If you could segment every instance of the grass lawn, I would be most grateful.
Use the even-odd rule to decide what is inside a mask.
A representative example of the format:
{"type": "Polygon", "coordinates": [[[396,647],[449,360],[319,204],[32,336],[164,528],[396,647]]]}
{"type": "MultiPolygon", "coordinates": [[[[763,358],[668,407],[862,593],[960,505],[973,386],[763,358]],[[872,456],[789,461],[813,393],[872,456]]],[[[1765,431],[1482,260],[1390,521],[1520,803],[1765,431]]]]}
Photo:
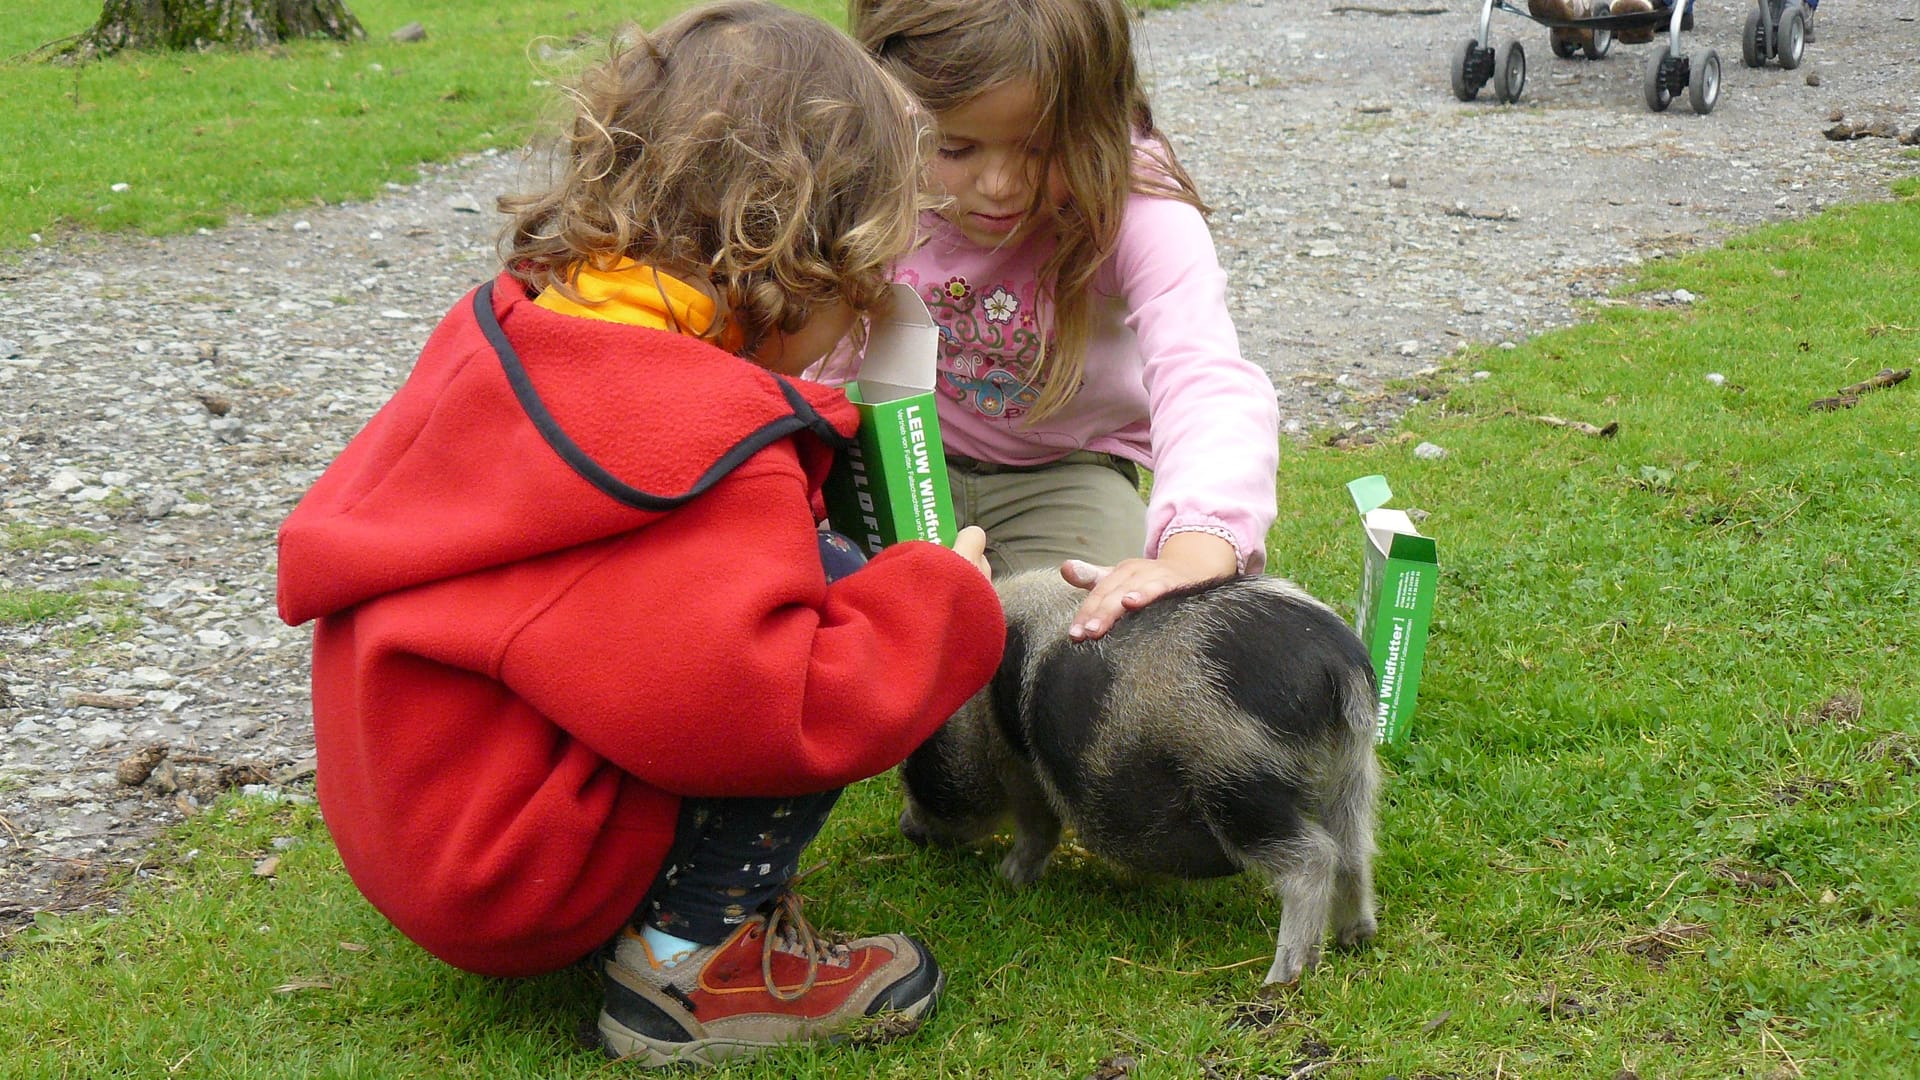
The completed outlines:
{"type": "MultiPolygon", "coordinates": [[[[823,927],[917,932],[950,971],[948,1006],[914,1039],[881,1047],[794,1051],[707,1074],[730,1077],[1159,1077],[1201,1080],[1832,1077],[1908,1080],[1920,1071],[1920,551],[1920,379],[1864,393],[1847,409],[1808,407],[1920,353],[1920,183],[1888,203],[1844,208],[1657,266],[1584,324],[1504,350],[1468,351],[1430,380],[1394,438],[1363,449],[1286,448],[1272,564],[1333,603],[1351,603],[1361,555],[1346,480],[1382,472],[1440,542],[1441,591],[1412,738],[1387,749],[1378,864],[1382,935],[1371,949],[1335,957],[1294,991],[1262,995],[1278,907],[1249,880],[1133,883],[1069,851],[1033,888],[1015,893],[992,875],[999,852],[918,853],[894,833],[895,793],[885,778],[855,787],[816,848],[809,911],[823,927]],[[1620,428],[1608,439],[1539,421],[1542,415],[1620,428]],[[1696,303],[1653,306],[1646,297],[1684,286],[1696,303]],[[1447,448],[1438,461],[1411,456],[1418,440],[1447,448]]],[[[578,1041],[598,998],[584,970],[510,983],[454,972],[402,939],[352,888],[311,806],[230,797],[176,832],[133,884],[125,915],[52,918],[0,942],[0,1077],[572,1077],[622,1074],[578,1041]]],[[[519,141],[539,68],[522,56],[533,32],[597,32],[648,4],[408,5],[355,0],[374,40],[365,46],[297,45],[283,58],[144,58],[82,71],[0,66],[0,140],[37,151],[0,160],[0,250],[57,222],[170,230],[306,198],[362,198],[426,158],[519,141]],[[386,32],[415,17],[430,28],[423,46],[388,45],[386,32]],[[214,136],[225,122],[256,138],[235,152],[214,136]],[[141,159],[101,151],[158,132],[141,159]],[[147,202],[85,194],[122,180],[147,202]]],[[[58,0],[0,24],[7,56],[84,25],[96,4],[58,0]]]]}
{"type": "MultiPolygon", "coordinates": [[[[268,53],[139,54],[81,66],[37,63],[28,53],[90,27],[101,11],[100,0],[38,0],[10,6],[0,28],[0,144],[13,149],[0,157],[0,251],[30,246],[32,235],[52,236],[73,228],[169,233],[217,225],[234,213],[268,213],[304,203],[366,199],[391,182],[412,182],[418,165],[492,147],[524,146],[555,82],[600,55],[611,31],[629,20],[651,25],[686,4],[679,0],[518,0],[512,4],[354,0],[348,4],[369,34],[364,43],[294,42],[268,53]],[[390,41],[392,31],[415,20],[427,28],[426,40],[407,44],[390,41]]],[[[838,21],[845,9],[838,0],[793,0],[790,5],[838,21]]]]}

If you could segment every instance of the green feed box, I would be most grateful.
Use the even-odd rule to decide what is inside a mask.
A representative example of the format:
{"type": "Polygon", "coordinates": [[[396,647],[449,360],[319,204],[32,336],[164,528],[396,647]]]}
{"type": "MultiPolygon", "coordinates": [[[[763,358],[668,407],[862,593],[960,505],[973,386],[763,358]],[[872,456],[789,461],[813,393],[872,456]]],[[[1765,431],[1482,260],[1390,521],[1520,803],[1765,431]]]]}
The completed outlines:
{"type": "Polygon", "coordinates": [[[895,283],[889,314],[872,325],[858,380],[846,386],[861,420],[855,446],[838,455],[824,488],[829,524],[870,555],[895,542],[921,539],[951,546],[957,532],[933,389],[939,334],[930,313],[911,286],[895,283]]]}
{"type": "Polygon", "coordinates": [[[1383,476],[1359,477],[1347,485],[1363,520],[1364,568],[1354,626],[1369,649],[1378,681],[1375,734],[1380,742],[1401,742],[1411,729],[1437,587],[1437,549],[1434,539],[1420,535],[1404,511],[1384,508],[1392,494],[1383,476]]]}

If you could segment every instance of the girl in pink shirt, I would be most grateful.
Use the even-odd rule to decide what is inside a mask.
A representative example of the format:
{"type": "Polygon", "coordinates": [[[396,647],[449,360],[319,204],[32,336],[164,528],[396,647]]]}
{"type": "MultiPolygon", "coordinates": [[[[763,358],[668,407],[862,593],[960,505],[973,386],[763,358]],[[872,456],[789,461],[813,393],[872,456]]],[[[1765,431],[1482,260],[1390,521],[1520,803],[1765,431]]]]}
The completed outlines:
{"type": "Polygon", "coordinates": [[[1274,518],[1278,440],[1276,399],[1266,373],[1242,357],[1226,305],[1226,285],[1193,183],[1154,124],[1133,60],[1126,0],[853,0],[852,31],[935,114],[940,142],[929,176],[938,207],[922,217],[924,243],[896,267],[895,277],[916,285],[941,327],[940,416],[961,524],[984,525],[996,574],[1052,564],[1089,593],[1068,628],[1074,639],[1100,637],[1121,616],[1177,588],[1264,568],[1264,537],[1274,518]],[[1153,470],[1152,492],[1142,513],[1136,466],[1153,470]]]}

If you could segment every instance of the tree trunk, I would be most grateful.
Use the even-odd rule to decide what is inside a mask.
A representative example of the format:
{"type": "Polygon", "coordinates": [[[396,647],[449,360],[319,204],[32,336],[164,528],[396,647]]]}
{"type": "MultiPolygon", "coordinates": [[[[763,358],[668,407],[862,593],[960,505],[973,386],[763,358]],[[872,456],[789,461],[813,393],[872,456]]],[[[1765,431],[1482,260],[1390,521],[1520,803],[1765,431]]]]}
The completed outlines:
{"type": "Polygon", "coordinates": [[[354,40],[366,37],[364,29],[342,0],[105,0],[99,21],[87,36],[86,44],[95,53],[106,54],[125,49],[203,49],[215,44],[254,49],[290,39],[312,37],[354,40]]]}

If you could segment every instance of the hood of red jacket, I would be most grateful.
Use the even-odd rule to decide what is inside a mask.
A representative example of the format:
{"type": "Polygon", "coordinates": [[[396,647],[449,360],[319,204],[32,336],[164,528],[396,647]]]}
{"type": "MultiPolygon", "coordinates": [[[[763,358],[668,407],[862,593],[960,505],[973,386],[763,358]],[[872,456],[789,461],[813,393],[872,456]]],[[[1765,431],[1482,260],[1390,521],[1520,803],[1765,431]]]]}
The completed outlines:
{"type": "Polygon", "coordinates": [[[796,435],[801,461],[816,488],[858,421],[842,390],[780,376],[686,335],[551,312],[533,303],[517,279],[504,275],[467,295],[435,329],[407,381],[329,467],[280,528],[279,603],[282,618],[295,625],[386,593],[537,557],[638,529],[694,498],[760,450],[796,435]]]}

